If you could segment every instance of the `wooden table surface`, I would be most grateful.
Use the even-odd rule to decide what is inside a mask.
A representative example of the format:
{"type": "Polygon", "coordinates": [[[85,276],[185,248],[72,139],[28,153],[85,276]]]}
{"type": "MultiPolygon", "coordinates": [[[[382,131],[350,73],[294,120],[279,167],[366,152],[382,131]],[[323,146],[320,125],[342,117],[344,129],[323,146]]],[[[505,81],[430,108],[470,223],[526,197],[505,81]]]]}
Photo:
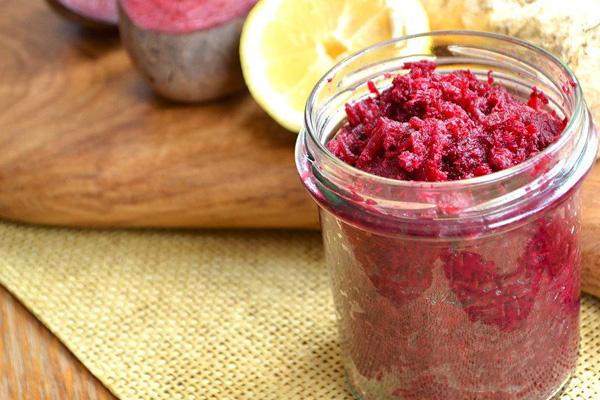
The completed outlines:
{"type": "Polygon", "coordinates": [[[5,400],[117,400],[70,352],[66,347],[7,291],[0,285],[0,399],[5,400]]]}

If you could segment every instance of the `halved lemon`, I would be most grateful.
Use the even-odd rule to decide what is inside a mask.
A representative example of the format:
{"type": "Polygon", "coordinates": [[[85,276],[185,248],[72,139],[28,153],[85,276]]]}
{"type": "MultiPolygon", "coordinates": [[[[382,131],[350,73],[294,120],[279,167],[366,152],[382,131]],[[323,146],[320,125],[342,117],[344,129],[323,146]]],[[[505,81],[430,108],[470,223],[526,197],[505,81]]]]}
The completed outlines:
{"type": "MultiPolygon", "coordinates": [[[[248,16],[242,32],[240,48],[241,63],[245,80],[252,95],[262,108],[286,129],[297,132],[301,129],[305,104],[313,86],[329,69],[346,56],[370,45],[396,37],[429,31],[428,17],[419,0],[260,0],[248,16]]],[[[429,41],[422,41],[423,51],[429,51],[429,41]]],[[[413,54],[416,49],[405,49],[413,54]]]]}

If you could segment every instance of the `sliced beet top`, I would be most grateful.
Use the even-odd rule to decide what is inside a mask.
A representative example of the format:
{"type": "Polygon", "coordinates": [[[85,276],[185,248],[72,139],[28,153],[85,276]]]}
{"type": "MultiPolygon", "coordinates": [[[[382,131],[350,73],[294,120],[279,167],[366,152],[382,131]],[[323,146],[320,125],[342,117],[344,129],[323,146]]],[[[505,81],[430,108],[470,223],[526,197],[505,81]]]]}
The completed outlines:
{"type": "Polygon", "coordinates": [[[204,30],[218,26],[245,14],[250,10],[257,0],[181,0],[177,1],[169,0],[121,0],[121,6],[134,23],[141,28],[166,33],[187,33],[200,30],[204,30]]]}

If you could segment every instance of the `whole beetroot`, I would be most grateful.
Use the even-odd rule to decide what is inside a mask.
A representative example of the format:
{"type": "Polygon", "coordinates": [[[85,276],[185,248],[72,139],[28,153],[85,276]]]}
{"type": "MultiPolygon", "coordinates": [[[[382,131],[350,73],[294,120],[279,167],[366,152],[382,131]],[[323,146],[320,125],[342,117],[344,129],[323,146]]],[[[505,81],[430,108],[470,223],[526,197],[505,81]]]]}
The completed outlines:
{"type": "Polygon", "coordinates": [[[195,102],[220,98],[244,87],[239,58],[239,40],[243,23],[247,14],[257,0],[183,0],[179,1],[163,0],[122,0],[120,4],[120,29],[123,42],[135,65],[153,89],[159,94],[169,99],[185,102],[195,102]]]}

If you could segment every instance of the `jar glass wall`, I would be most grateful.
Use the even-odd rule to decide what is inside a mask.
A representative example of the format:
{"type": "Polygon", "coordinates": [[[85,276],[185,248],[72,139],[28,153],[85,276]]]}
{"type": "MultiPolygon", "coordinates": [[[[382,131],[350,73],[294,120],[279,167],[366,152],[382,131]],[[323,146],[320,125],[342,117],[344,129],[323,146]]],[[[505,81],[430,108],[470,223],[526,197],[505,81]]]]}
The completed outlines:
{"type": "Polygon", "coordinates": [[[318,83],[307,105],[306,123],[297,143],[297,163],[303,182],[320,207],[326,259],[330,271],[345,366],[355,392],[367,400],[390,399],[449,400],[453,399],[544,400],[554,397],[566,382],[575,368],[579,334],[580,248],[580,184],[594,161],[598,140],[575,77],[565,65],[546,52],[528,43],[498,35],[467,32],[437,32],[404,38],[374,46],[340,63],[318,83]],[[526,99],[534,85],[550,98],[550,108],[570,120],[560,139],[541,153],[512,168],[481,177],[453,182],[406,182],[377,177],[351,167],[333,156],[324,146],[344,121],[344,104],[370,96],[369,81],[385,89],[405,62],[428,59],[437,63],[439,73],[468,68],[484,80],[489,70],[494,70],[494,79],[515,95],[526,99]]]}

